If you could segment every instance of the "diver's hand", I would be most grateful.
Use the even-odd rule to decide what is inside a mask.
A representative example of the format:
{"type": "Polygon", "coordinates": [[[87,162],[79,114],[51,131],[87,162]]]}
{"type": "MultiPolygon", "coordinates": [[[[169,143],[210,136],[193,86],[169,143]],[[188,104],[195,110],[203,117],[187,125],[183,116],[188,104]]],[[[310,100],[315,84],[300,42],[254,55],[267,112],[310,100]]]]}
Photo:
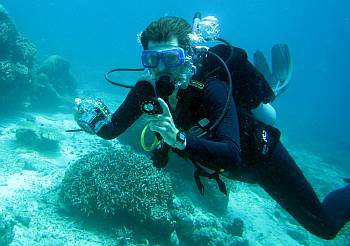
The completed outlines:
{"type": "Polygon", "coordinates": [[[159,133],[167,144],[171,146],[174,146],[176,142],[176,136],[179,131],[176,127],[174,123],[173,119],[168,106],[164,100],[160,98],[158,98],[158,100],[163,110],[162,114],[149,115],[148,114],[147,119],[149,122],[150,131],[151,130],[159,133]]]}

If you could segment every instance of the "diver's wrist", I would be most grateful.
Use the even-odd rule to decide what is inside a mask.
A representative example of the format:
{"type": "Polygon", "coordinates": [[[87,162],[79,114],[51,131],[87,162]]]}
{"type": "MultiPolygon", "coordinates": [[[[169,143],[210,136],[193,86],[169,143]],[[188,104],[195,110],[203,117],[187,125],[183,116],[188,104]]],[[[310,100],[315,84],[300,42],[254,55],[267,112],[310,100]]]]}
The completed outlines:
{"type": "Polygon", "coordinates": [[[181,150],[185,149],[187,141],[186,140],[186,136],[184,132],[182,131],[178,131],[176,135],[176,140],[172,147],[181,150]]]}

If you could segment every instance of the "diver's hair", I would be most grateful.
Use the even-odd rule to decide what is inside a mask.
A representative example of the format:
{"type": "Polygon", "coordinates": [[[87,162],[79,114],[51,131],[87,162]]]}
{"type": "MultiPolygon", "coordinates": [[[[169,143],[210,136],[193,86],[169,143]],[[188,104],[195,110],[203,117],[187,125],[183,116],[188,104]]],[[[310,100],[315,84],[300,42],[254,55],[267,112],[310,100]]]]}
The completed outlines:
{"type": "Polygon", "coordinates": [[[189,35],[192,30],[191,25],[187,21],[182,18],[173,16],[165,16],[156,21],[151,22],[141,34],[141,43],[145,51],[148,47],[149,41],[158,42],[165,42],[174,37],[178,39],[179,45],[182,48],[186,50],[190,47],[190,40],[189,35]]]}

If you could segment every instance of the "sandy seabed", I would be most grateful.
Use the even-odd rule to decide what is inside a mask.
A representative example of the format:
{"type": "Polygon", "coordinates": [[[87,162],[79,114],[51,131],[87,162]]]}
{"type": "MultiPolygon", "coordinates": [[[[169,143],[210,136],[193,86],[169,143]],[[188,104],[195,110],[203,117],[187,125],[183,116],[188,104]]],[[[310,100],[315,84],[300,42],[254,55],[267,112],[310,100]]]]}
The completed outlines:
{"type": "MultiPolygon", "coordinates": [[[[65,130],[77,128],[72,116],[67,114],[58,114],[44,115],[35,113],[14,117],[2,118],[0,133],[0,211],[11,216],[15,222],[12,246],[26,245],[119,245],[120,240],[113,233],[107,232],[103,226],[93,226],[87,223],[82,218],[64,212],[57,201],[57,192],[65,171],[71,162],[93,150],[98,146],[104,145],[105,141],[81,132],[75,133],[65,133],[65,130]],[[42,131],[46,137],[58,140],[60,144],[59,151],[43,153],[27,147],[19,145],[16,141],[16,129],[27,127],[42,131]]],[[[250,245],[324,245],[341,246],[350,245],[350,225],[343,229],[336,240],[330,241],[321,240],[311,235],[302,228],[287,214],[259,187],[241,183],[236,183],[234,192],[231,192],[227,213],[243,219],[245,225],[244,238],[248,239],[250,245]]],[[[291,149],[291,152],[315,188],[318,194],[322,197],[330,191],[343,185],[341,178],[346,175],[344,170],[339,169],[324,161],[316,155],[305,150],[291,149]]],[[[116,139],[110,143],[116,147],[121,146],[116,139]]]]}

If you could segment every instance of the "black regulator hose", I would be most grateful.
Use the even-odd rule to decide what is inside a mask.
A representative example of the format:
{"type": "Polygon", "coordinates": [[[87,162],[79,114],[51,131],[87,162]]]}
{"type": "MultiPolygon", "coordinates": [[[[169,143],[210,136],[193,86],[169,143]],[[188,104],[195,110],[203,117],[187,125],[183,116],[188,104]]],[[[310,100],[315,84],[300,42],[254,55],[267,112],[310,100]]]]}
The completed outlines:
{"type": "Polygon", "coordinates": [[[116,68],[107,72],[104,77],[105,77],[106,81],[114,85],[121,87],[130,89],[134,87],[134,86],[129,85],[116,82],[111,80],[109,77],[110,74],[116,72],[134,72],[143,71],[146,69],[142,68],[116,68]]]}
{"type": "MultiPolygon", "coordinates": [[[[225,44],[226,44],[226,45],[229,49],[229,57],[223,62],[226,64],[232,59],[234,51],[233,52],[233,48],[232,46],[229,42],[224,39],[220,38],[218,38],[214,40],[217,40],[225,44]]],[[[214,73],[220,69],[220,66],[217,67],[211,71],[206,74],[205,77],[207,77],[214,73]]],[[[212,51],[210,54],[214,54],[212,51]]],[[[224,61],[221,58],[220,56],[221,61],[224,61]]]]}
{"type": "Polygon", "coordinates": [[[207,52],[211,55],[212,55],[220,61],[224,69],[227,74],[228,82],[229,83],[228,94],[226,102],[224,108],[221,113],[217,120],[215,122],[210,128],[199,135],[198,137],[201,137],[212,131],[222,120],[226,113],[229,107],[231,96],[232,98],[232,77],[230,72],[225,61],[218,55],[216,53],[209,51],[207,52]]]}

